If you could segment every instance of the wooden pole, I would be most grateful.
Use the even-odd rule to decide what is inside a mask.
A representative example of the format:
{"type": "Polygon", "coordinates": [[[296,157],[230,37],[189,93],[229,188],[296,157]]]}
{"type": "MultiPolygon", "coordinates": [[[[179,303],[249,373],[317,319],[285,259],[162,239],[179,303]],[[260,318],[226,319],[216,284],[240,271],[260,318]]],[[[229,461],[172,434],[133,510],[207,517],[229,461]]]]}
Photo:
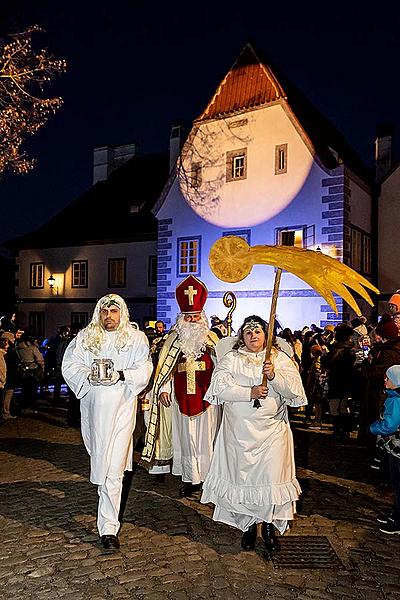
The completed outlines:
{"type": "MultiPolygon", "coordinates": [[[[270,313],[267,334],[266,353],[265,355],[264,366],[269,359],[270,359],[273,339],[275,322],[277,301],[279,293],[280,281],[281,279],[282,269],[277,267],[275,275],[274,285],[271,303],[270,313]]],[[[262,385],[265,386],[268,384],[267,376],[263,374],[262,385]]],[[[258,400],[254,400],[253,406],[258,408],[262,405],[258,400]]]]}

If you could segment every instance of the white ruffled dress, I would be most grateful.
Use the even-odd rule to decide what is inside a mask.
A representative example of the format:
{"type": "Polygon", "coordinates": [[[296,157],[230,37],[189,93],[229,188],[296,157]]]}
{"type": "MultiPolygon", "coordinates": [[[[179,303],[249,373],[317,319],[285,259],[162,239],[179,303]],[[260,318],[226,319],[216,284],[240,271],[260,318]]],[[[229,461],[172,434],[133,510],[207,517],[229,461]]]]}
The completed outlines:
{"type": "Polygon", "coordinates": [[[250,396],[252,386],[262,382],[262,366],[266,351],[257,354],[240,349],[228,352],[216,366],[206,397],[207,401],[216,404],[223,404],[223,415],[209,472],[203,484],[202,503],[213,503],[215,507],[213,519],[245,531],[256,522],[272,522],[281,533],[285,531],[289,520],[294,518],[296,502],[301,491],[295,472],[293,439],[288,418],[287,406],[301,406],[307,403],[299,372],[292,360],[282,351],[274,349],[271,356],[275,369],[275,378],[268,384],[269,396],[260,402],[262,407],[255,409],[250,396]]]}

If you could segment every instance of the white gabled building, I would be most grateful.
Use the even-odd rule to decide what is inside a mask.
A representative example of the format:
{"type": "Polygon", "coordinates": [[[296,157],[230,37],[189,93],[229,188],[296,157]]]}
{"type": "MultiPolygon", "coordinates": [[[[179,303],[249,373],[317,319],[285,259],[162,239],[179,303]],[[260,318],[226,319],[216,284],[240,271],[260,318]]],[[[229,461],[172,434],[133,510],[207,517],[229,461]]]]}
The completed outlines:
{"type": "MultiPolygon", "coordinates": [[[[364,166],[339,133],[291,84],[277,77],[267,63],[261,59],[250,45],[246,45],[200,116],[195,120],[170,179],[153,211],[158,220],[158,266],[157,317],[173,324],[178,309],[174,292],[177,284],[189,274],[197,275],[208,287],[207,313],[223,316],[226,310],[221,301],[228,287],[236,294],[238,300],[234,323],[236,328],[246,315],[255,313],[268,318],[274,272],[272,267],[255,266],[250,276],[236,284],[225,284],[211,273],[208,263],[209,248],[221,235],[234,234],[244,236],[250,245],[267,244],[296,245],[322,251],[346,263],[369,278],[372,273],[371,244],[372,222],[372,195],[369,175],[364,166]]],[[[337,318],[324,300],[302,281],[289,273],[283,273],[277,316],[282,325],[297,329],[312,322],[323,325],[352,317],[346,305],[338,298],[339,314],[337,318]]]]}
{"type": "Polygon", "coordinates": [[[112,292],[120,294],[127,302],[132,318],[142,326],[146,320],[154,318],[156,309],[157,222],[151,211],[164,186],[169,174],[168,154],[152,155],[133,155],[134,145],[113,148],[105,147],[94,150],[94,185],[47,223],[32,233],[10,241],[7,245],[15,254],[17,269],[16,292],[19,324],[39,338],[54,335],[60,325],[70,325],[76,329],[86,325],[92,314],[96,301],[105,294],[112,292]]]}

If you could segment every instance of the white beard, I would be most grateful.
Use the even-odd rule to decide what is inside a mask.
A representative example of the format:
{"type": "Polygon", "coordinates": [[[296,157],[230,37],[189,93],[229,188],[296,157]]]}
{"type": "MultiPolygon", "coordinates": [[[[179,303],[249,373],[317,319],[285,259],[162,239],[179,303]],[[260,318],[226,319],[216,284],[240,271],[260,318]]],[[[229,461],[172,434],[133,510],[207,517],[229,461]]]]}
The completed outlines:
{"type": "Polygon", "coordinates": [[[192,359],[196,359],[202,355],[205,349],[209,328],[206,316],[202,313],[200,321],[194,322],[188,322],[184,320],[184,315],[179,315],[175,326],[178,336],[182,352],[186,360],[192,359]]]}

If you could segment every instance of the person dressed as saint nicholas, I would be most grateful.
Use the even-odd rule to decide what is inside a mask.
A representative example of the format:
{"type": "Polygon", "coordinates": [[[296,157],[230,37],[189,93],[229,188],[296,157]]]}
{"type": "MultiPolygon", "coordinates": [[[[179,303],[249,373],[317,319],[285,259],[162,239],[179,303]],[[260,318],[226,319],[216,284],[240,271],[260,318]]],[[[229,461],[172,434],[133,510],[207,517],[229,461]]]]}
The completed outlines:
{"type": "Polygon", "coordinates": [[[82,438],[90,457],[90,481],[98,486],[99,501],[98,505],[97,524],[102,546],[106,549],[118,549],[120,544],[117,534],[120,526],[119,515],[124,471],[132,471],[133,437],[137,408],[137,396],[146,385],[152,373],[152,363],[149,357],[149,345],[145,335],[130,323],[128,309],[124,300],[116,294],[108,294],[97,302],[91,322],[69,344],[64,355],[62,365],[62,374],[66,382],[80,401],[82,438]],[[110,359],[113,364],[113,371],[104,380],[97,377],[92,366],[95,359],[110,359]]]}
{"type": "Polygon", "coordinates": [[[181,496],[189,496],[200,487],[208,471],[213,451],[213,447],[219,421],[220,408],[203,399],[209,385],[214,366],[213,359],[214,349],[219,337],[210,331],[207,319],[203,309],[208,293],[206,286],[194,276],[189,276],[176,287],[176,298],[181,311],[161,350],[152,388],[145,444],[141,460],[152,465],[150,472],[154,474],[169,472],[172,458],[172,474],[182,477],[181,496]]]}
{"type": "Polygon", "coordinates": [[[268,324],[260,317],[253,315],[244,320],[232,349],[220,359],[214,371],[205,400],[216,405],[223,404],[223,415],[210,468],[203,485],[201,503],[212,503],[216,506],[212,518],[244,531],[241,544],[244,549],[251,550],[255,547],[258,523],[262,523],[261,532],[268,551],[277,550],[278,542],[275,536],[275,528],[282,534],[294,516],[296,502],[301,491],[295,472],[293,440],[288,417],[288,406],[306,406],[307,401],[299,372],[291,358],[274,343],[269,361],[264,362],[268,324]],[[267,385],[262,384],[263,373],[267,378],[267,385]]]}

